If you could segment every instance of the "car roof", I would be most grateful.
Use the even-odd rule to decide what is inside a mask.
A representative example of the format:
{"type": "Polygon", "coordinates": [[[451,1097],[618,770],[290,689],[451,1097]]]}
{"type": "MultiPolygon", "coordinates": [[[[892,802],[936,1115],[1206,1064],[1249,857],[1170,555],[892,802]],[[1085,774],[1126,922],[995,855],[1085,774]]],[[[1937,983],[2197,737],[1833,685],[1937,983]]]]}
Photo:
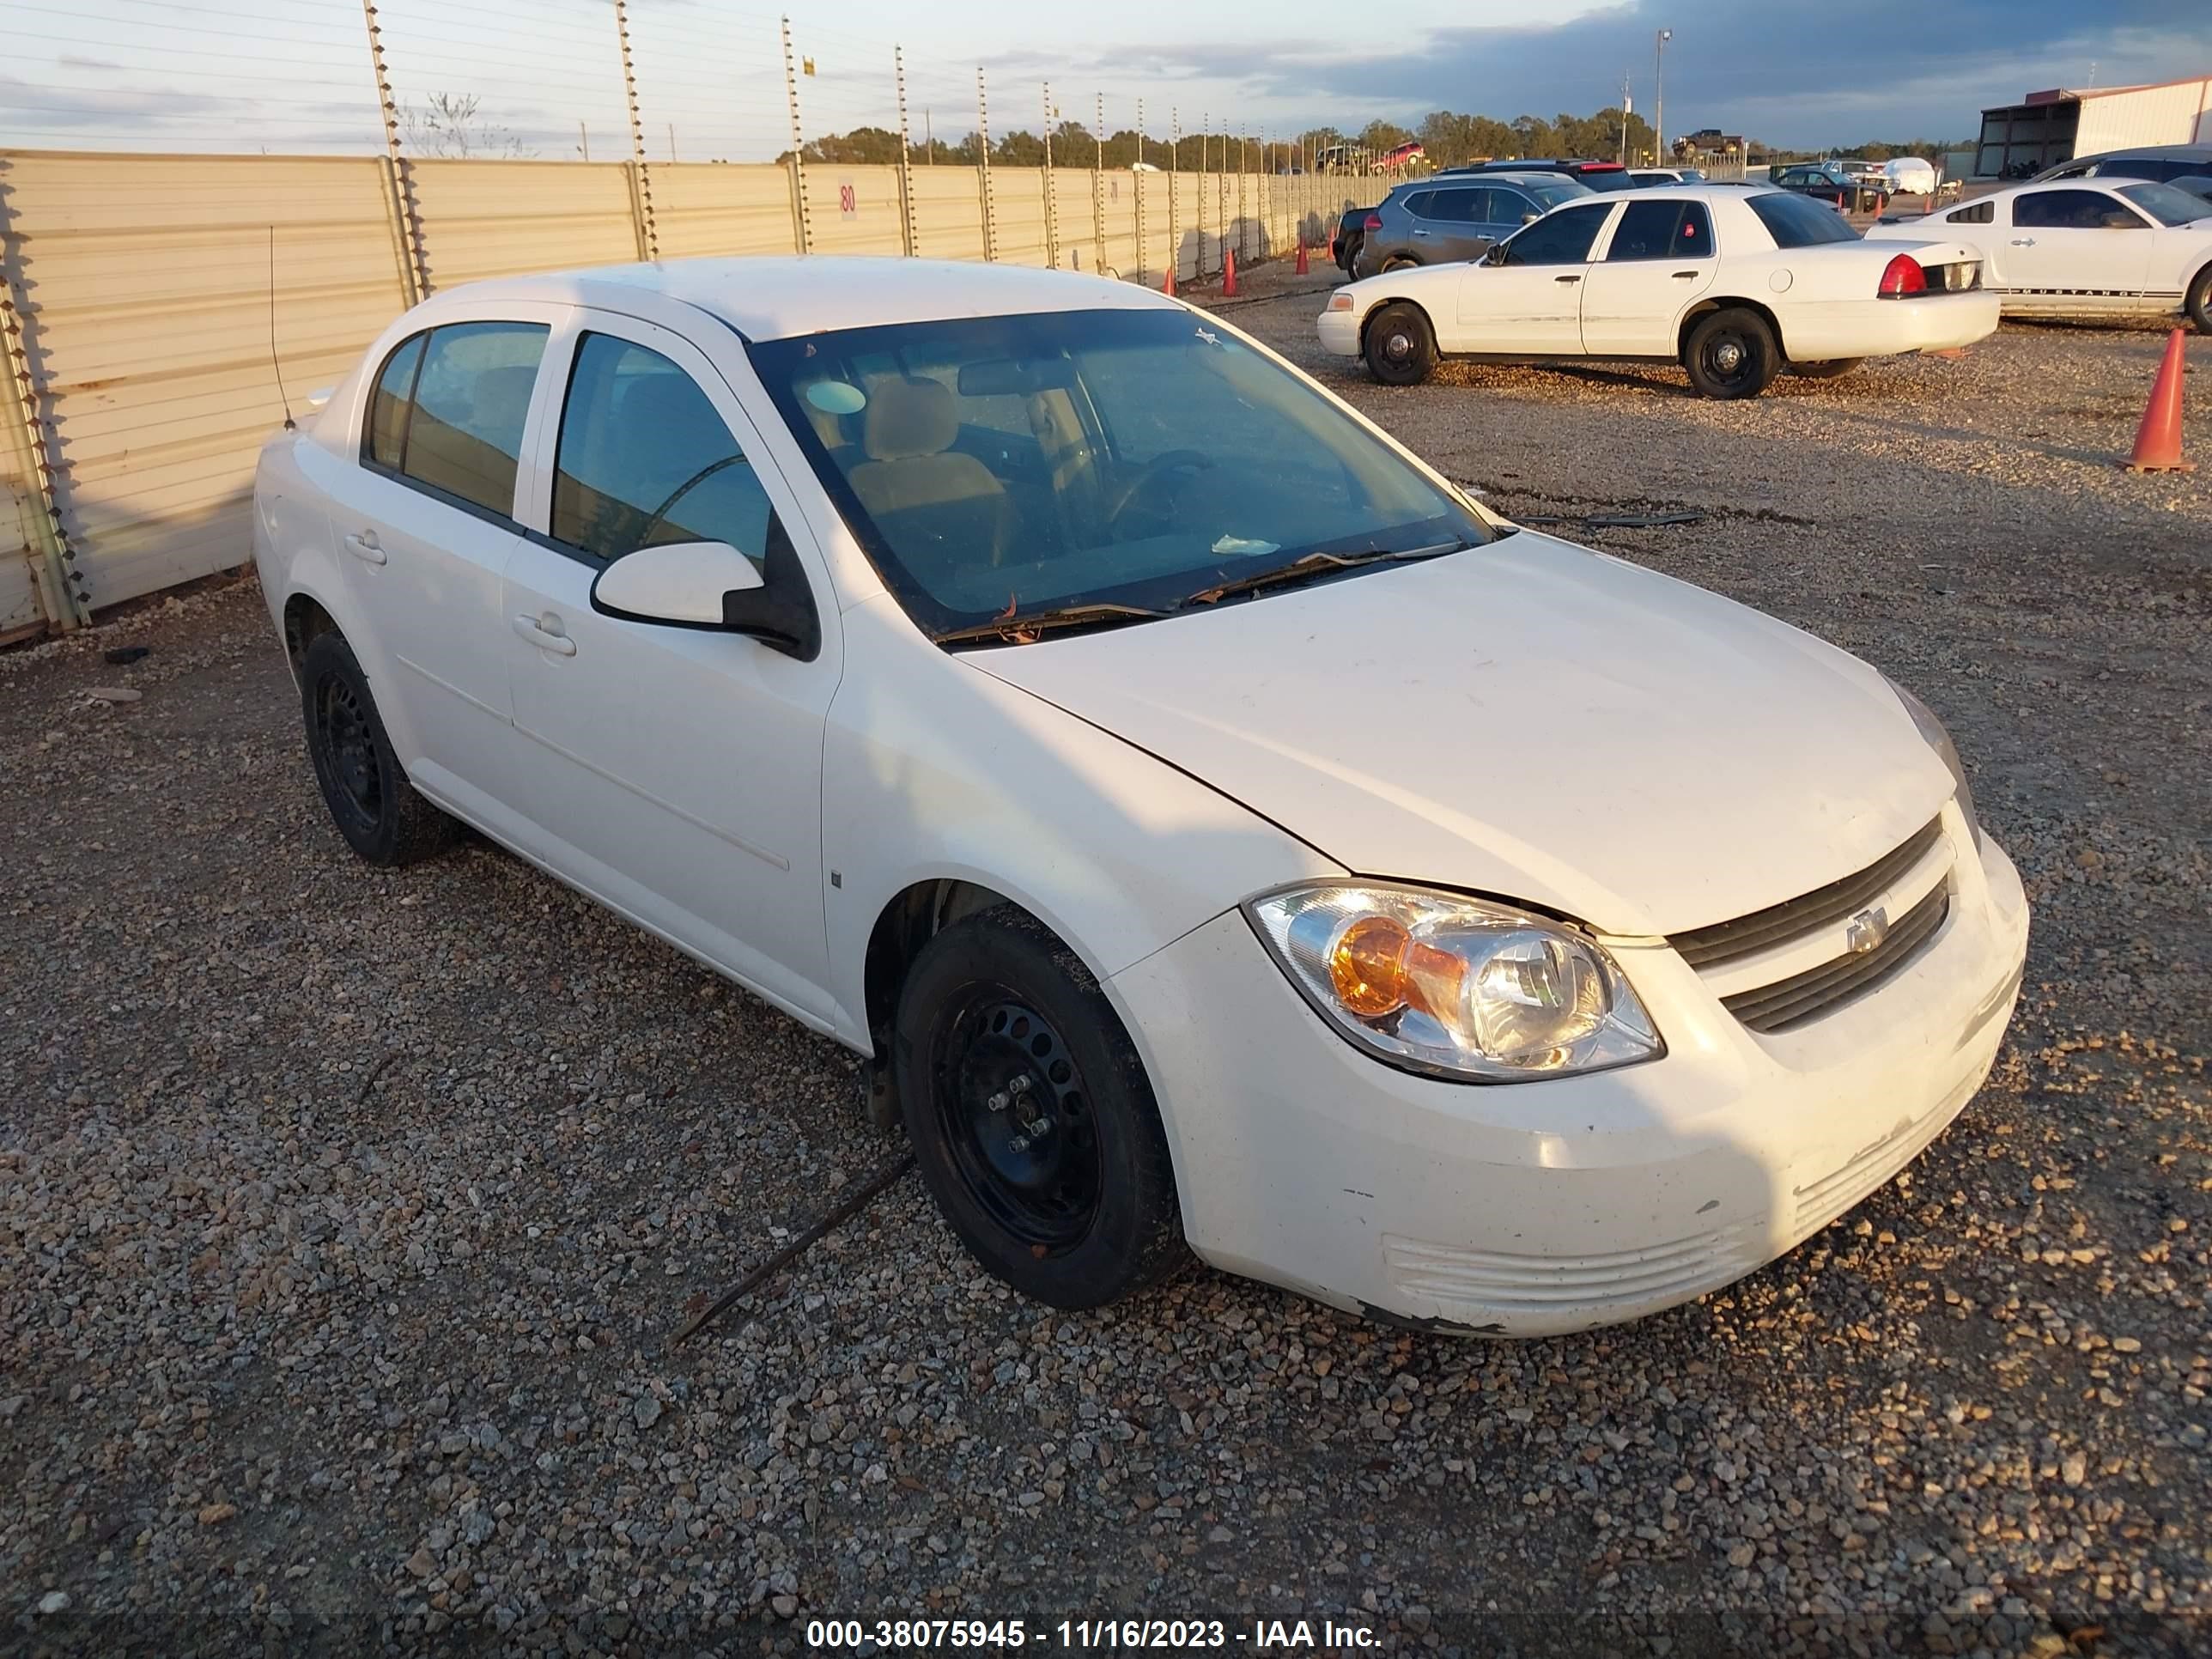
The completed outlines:
{"type": "Polygon", "coordinates": [[[724,321],[746,340],[766,340],[853,327],[993,316],[1103,309],[1180,308],[1177,302],[1140,285],[1089,275],[1006,264],[928,260],[891,256],[807,256],[706,258],[598,267],[470,283],[441,295],[592,305],[618,310],[642,293],[693,307],[724,321]]]}

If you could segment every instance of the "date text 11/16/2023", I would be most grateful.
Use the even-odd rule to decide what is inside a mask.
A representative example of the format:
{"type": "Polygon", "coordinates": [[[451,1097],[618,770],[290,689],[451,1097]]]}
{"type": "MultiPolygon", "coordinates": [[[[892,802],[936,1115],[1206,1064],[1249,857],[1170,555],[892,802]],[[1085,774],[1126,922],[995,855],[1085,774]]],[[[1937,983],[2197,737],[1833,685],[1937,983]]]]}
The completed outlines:
{"type": "Polygon", "coordinates": [[[1239,1629],[1219,1619],[1124,1619],[1044,1620],[925,1618],[884,1620],[809,1620],[805,1632],[809,1648],[847,1651],[869,1643],[884,1651],[934,1649],[1002,1650],[1036,1646],[1048,1652],[1164,1650],[1238,1648],[1249,1652],[1340,1651],[1377,1646],[1381,1634],[1370,1626],[1322,1620],[1260,1620],[1239,1629]]]}

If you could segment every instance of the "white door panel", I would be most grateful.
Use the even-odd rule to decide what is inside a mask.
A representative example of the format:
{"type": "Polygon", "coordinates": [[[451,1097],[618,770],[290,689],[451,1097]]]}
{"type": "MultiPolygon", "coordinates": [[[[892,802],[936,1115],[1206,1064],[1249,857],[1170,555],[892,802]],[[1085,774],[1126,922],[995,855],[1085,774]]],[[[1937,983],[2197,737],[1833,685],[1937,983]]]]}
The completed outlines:
{"type": "Polygon", "coordinates": [[[1589,266],[1582,286],[1582,347],[1589,355],[1672,358],[1677,355],[1679,320],[1688,306],[1714,284],[1718,265],[1711,216],[1702,204],[1665,198],[1640,199],[1632,195],[1609,230],[1598,262],[1589,266]]]}
{"type": "Polygon", "coordinates": [[[1581,350],[1581,288],[1589,266],[1491,266],[1477,264],[1467,266],[1459,286],[1457,343],[1446,349],[1474,353],[1577,355],[1581,350]]]}

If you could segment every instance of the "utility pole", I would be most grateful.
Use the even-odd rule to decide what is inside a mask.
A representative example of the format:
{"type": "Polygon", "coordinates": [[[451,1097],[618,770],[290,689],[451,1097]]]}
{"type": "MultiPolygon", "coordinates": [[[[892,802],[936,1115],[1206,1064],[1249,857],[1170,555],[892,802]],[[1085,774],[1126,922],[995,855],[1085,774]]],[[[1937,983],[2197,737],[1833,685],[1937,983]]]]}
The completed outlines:
{"type": "Polygon", "coordinates": [[[1665,166],[1667,158],[1663,124],[1663,48],[1671,40],[1671,29],[1662,28],[1656,31],[1655,41],[1654,166],[1665,166]]]}

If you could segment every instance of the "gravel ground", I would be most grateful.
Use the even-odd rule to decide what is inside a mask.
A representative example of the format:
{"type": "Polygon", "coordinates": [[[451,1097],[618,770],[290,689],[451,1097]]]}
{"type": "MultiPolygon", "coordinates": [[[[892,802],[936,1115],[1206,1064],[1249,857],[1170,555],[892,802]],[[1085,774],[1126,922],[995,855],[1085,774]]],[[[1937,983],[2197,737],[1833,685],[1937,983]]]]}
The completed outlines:
{"type": "MultiPolygon", "coordinates": [[[[1907,1176],[1741,1285],[1630,1328],[1508,1346],[1407,1335],[1196,1268],[1133,1306],[1074,1317],[1021,1304],[973,1269],[909,1178],[690,1346],[667,1351],[672,1329],[897,1151],[865,1124],[847,1055],[483,846],[396,876],[352,861],[314,796],[281,657],[250,581],[0,660],[0,1644],[17,1652],[793,1651],[811,1615],[1334,1618],[1402,1650],[1483,1654],[2199,1654],[2212,1647],[2209,1103],[2212,483],[2118,471],[2162,339],[2150,331],[2009,328],[1959,362],[1911,360],[1730,405],[1690,399],[1678,373],[1450,368],[1431,386],[1388,392],[1313,352],[1310,293],[1236,313],[1515,515],[1692,509],[1702,523],[1589,538],[1776,612],[1873,659],[1932,703],[1975,765],[1982,817],[2019,860],[2038,910],[2023,1005],[1988,1088],[1907,1176]],[[153,647],[127,668],[100,654],[123,641],[153,647]]],[[[2212,396],[2197,388],[2188,441],[2212,462],[2212,396]]]]}

